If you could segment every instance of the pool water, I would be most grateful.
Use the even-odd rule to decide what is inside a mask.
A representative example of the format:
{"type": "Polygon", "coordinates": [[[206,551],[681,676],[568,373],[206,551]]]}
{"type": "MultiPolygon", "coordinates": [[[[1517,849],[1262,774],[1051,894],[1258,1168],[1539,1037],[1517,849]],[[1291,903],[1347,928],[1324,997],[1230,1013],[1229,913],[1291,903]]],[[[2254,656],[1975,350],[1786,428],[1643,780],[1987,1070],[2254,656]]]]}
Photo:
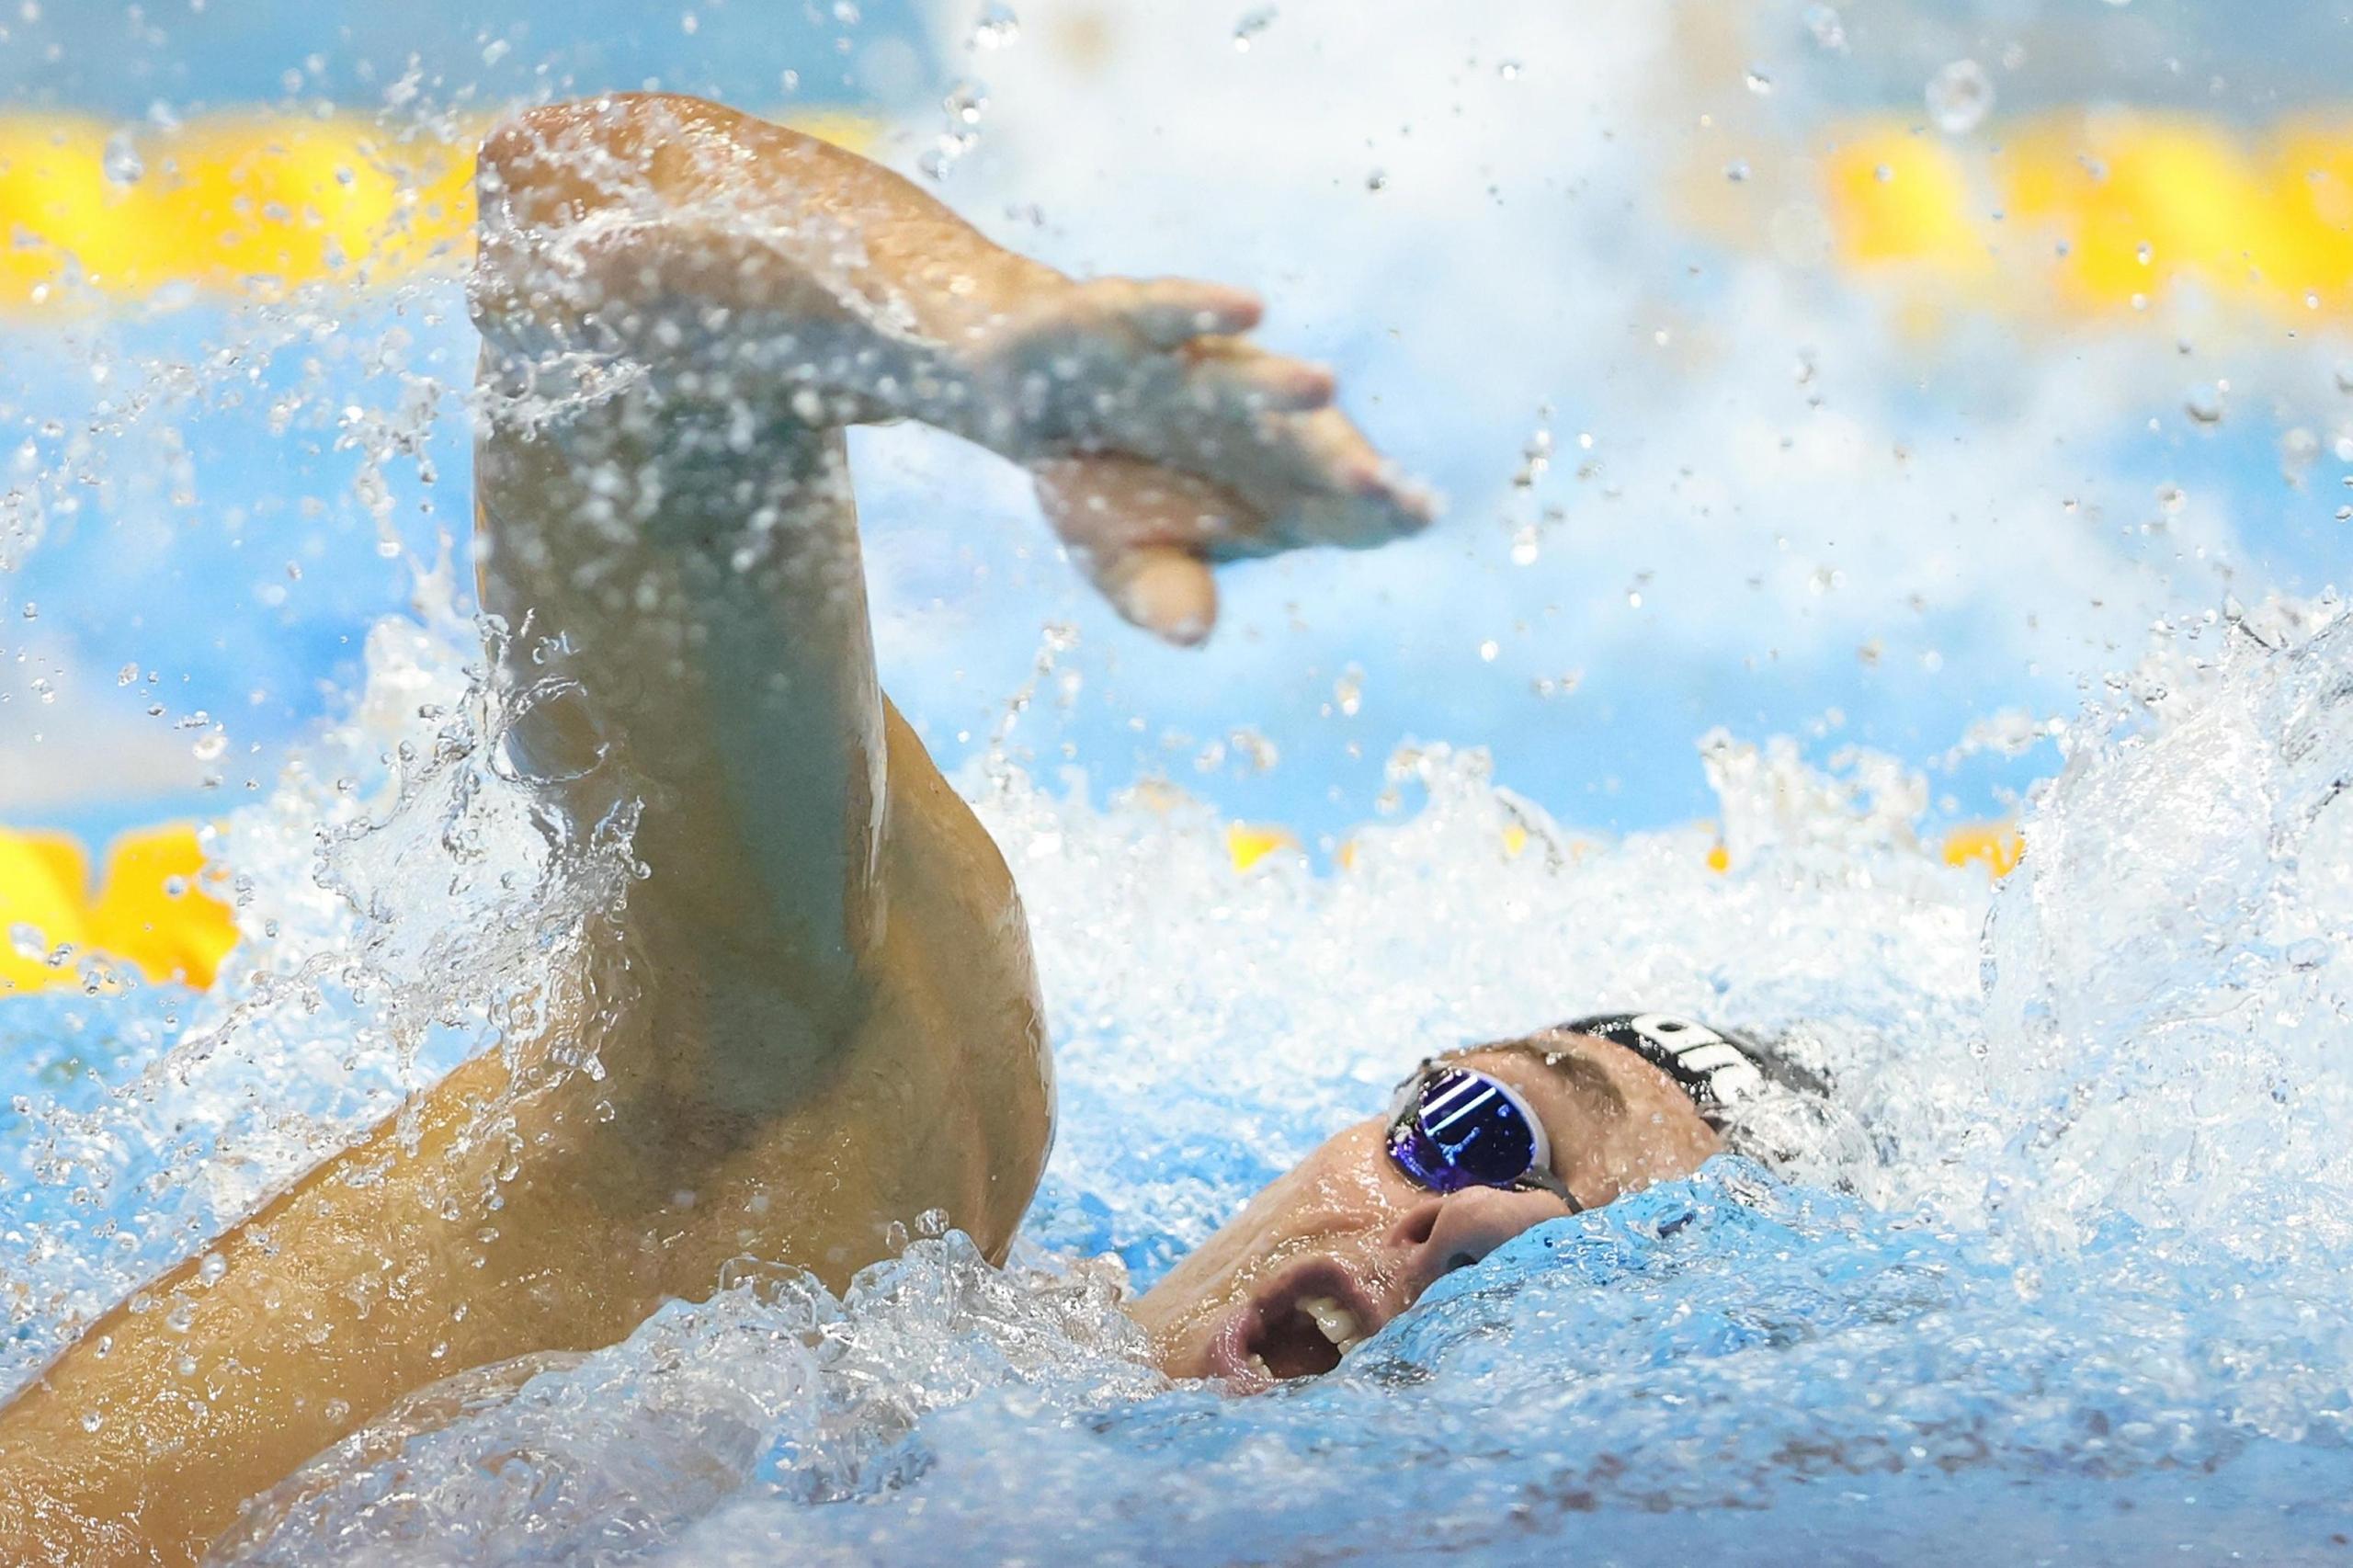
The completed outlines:
{"type": "MultiPolygon", "coordinates": [[[[2294,85],[2326,51],[2227,43],[2181,6],[2056,9],[1690,6],[1493,19],[1390,0],[1221,13],[1037,0],[1017,6],[837,7],[811,26],[898,73],[969,72],[987,96],[906,94],[879,147],[986,227],[1074,270],[1192,271],[1266,287],[1278,345],[1330,357],[1369,427],[1456,497],[1448,524],[1392,551],[1271,562],[1226,575],[1224,633],[1199,657],[1153,648],[1115,623],[1040,539],[1020,476],[921,432],[860,432],[857,449],[883,676],[1004,848],[1028,903],[1062,1083],[1059,1142],[1009,1268],[928,1222],[839,1298],[753,1258],[609,1349],[474,1374],[421,1395],[258,1502],[222,1561],[278,1563],[1150,1562],[2327,1562],[2353,1558],[2353,626],[2337,599],[2353,442],[2342,301],[2122,249],[2114,199],[2189,190],[2249,115],[2295,146],[2294,85]],[[1429,1051],[1619,1005],[1680,1011],[1771,1036],[1835,1081],[1840,1114],[1778,1170],[1739,1161],[1531,1233],[1444,1284],[1326,1377],[1244,1402],[1161,1378],[1117,1306],[1429,1051]],[[2019,158],[2075,169],[2093,147],[2124,175],[2086,195],[2079,250],[1995,199],[2019,158]],[[1985,129],[1926,132],[1917,84],[1965,44],[2001,95],[1985,129]],[[2026,857],[2000,881],[1938,853],[1955,819],[2018,814],[2026,857]],[[1907,218],[1916,271],[1864,267],[1854,213],[1907,218]],[[1233,819],[1267,819],[1295,835],[1237,870],[1233,819]]],[[[298,289],[281,301],[147,301],[6,327],[0,450],[0,806],[93,835],[172,806],[202,812],[243,940],[210,990],[108,981],[0,1003],[0,1385],[14,1387],[97,1312],[506,1029],[629,869],[614,846],[551,845],[501,752],[505,715],[462,586],[471,336],[453,266],[368,293],[298,289]]],[[[763,101],[760,20],[718,3],[562,42],[417,6],[443,36],[423,85],[303,38],[281,65],[401,131],[455,138],[489,100],[635,81],[641,43],[677,85],[763,101]]],[[[138,44],[110,91],[154,77],[177,46],[138,44]]],[[[2327,19],[2267,0],[2261,15],[2325,42],[2327,19]]],[[[63,94],[99,58],[83,38],[56,70],[63,94]]]]}
{"type": "MultiPolygon", "coordinates": [[[[2330,1560],[2353,1525],[2340,1485],[2353,1355],[2345,1047],[2352,912],[2353,626],[2325,603],[2174,627],[2135,675],[2149,700],[2069,730],[2066,764],[2027,813],[2025,861],[1997,887],[1917,845],[1901,772],[1869,760],[1824,776],[1780,747],[1708,743],[1733,869],[1712,871],[1697,828],[1575,844],[1466,751],[1428,748],[1392,760],[1419,809],[1362,835],[1345,871],[1279,852],[1237,879],[1215,816],[1157,792],[1094,801],[987,760],[964,779],[1026,888],[1064,1076],[1063,1135],[1021,1254],[999,1274],[957,1236],[923,1233],[838,1299],[751,1262],[708,1302],[676,1304],[619,1346],[436,1394],[342,1447],[269,1500],[236,1561],[683,1562],[1049,1558],[1177,1562],[1544,1558],[1905,1561],[2330,1560]],[[1733,1158],[1608,1210],[1545,1225],[1446,1283],[1326,1378],[1245,1402],[1161,1380],[1113,1305],[1333,1126],[1364,1113],[1418,1051],[1626,999],[1777,1032],[1829,1072],[1866,1137],[1825,1137],[1780,1174],[1733,1158]]],[[[299,775],[231,822],[222,851],[250,873],[251,977],[215,995],[22,1004],[0,1014],[20,1120],[6,1129],[8,1231],[31,1240],[8,1367],[28,1371],[70,1309],[109,1300],[449,1057],[597,892],[597,868],[529,851],[522,793],[495,767],[496,706],[466,686],[467,628],[448,618],[379,630],[362,702],[299,775]],[[418,939],[417,898],[538,911],[535,937],[489,949],[418,939]],[[405,743],[418,758],[356,791],[328,780],[405,743]],[[295,874],[318,819],[332,824],[320,881],[295,874]]]]}

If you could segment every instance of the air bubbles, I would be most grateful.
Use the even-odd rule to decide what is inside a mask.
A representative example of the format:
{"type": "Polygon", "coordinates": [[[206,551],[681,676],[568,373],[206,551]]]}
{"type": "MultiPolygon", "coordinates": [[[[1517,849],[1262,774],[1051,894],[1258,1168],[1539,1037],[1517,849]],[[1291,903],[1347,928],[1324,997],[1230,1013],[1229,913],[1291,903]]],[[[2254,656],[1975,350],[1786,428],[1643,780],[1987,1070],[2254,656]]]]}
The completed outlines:
{"type": "Polygon", "coordinates": [[[1376,168],[1368,172],[1365,181],[1365,187],[1370,192],[1380,192],[1387,187],[1389,177],[1384,169],[1376,168]]]}
{"type": "Polygon", "coordinates": [[[1751,94],[1760,97],[1769,96],[1773,90],[1773,84],[1769,75],[1753,64],[1745,72],[1745,84],[1751,94]]]}
{"type": "Polygon", "coordinates": [[[1237,52],[1249,52],[1255,40],[1279,17],[1279,8],[1267,5],[1245,13],[1235,23],[1232,35],[1233,46],[1237,52]]]}
{"type": "Polygon", "coordinates": [[[1976,60],[1964,58],[1948,64],[1928,81],[1925,92],[1926,106],[1932,120],[1946,134],[1960,135],[1972,131],[1984,120],[1994,103],[1993,85],[1976,60]]]}
{"type": "Polygon", "coordinates": [[[1802,23],[1817,46],[1832,51],[1844,52],[1848,45],[1839,10],[1827,4],[1814,4],[1807,6],[1802,15],[1802,23]]]}
{"type": "Polygon", "coordinates": [[[1745,183],[1750,178],[1751,173],[1750,165],[1745,160],[1736,159],[1727,164],[1724,170],[1725,178],[1732,183],[1745,183]]]}
{"type": "Polygon", "coordinates": [[[1506,60],[1497,62],[1496,73],[1500,79],[1507,82],[1517,80],[1521,74],[1524,68],[1521,62],[1517,60],[1506,60]]]}
{"type": "Polygon", "coordinates": [[[2219,426],[2225,416],[2224,396],[2228,390],[2228,382],[2217,381],[2212,383],[2203,383],[2190,388],[2184,399],[2184,411],[2192,421],[2201,426],[2210,427],[2219,426]]]}
{"type": "Polygon", "coordinates": [[[2334,381],[2338,392],[2347,395],[2353,395],[2353,359],[2337,362],[2334,369],[2334,381]]]}

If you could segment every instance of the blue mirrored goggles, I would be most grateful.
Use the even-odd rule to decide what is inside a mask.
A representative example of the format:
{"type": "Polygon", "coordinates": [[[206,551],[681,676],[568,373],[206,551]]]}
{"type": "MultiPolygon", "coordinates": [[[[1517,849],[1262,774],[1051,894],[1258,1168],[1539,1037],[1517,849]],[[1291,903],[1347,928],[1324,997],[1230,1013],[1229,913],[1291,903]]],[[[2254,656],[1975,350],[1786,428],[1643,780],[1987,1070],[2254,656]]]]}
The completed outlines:
{"type": "Polygon", "coordinates": [[[1475,1187],[1550,1192],[1577,1213],[1584,1208],[1552,1169],[1549,1136],[1543,1123],[1524,1097],[1507,1084],[1475,1070],[1448,1063],[1427,1062],[1398,1088],[1391,1108],[1385,1147],[1393,1165],[1414,1184],[1443,1196],[1475,1187]]]}

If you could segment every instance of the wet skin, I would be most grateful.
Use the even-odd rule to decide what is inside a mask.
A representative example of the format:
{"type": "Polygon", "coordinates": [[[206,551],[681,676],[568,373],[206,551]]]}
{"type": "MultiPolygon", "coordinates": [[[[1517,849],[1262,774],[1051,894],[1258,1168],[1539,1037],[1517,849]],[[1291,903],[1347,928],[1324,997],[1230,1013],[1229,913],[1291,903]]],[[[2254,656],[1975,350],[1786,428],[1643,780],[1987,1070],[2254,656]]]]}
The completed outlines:
{"type": "Polygon", "coordinates": [[[1370,546],[1420,528],[1429,511],[1333,408],[1329,374],[1245,344],[1259,307],[1239,290],[1176,280],[1077,282],[1000,249],[888,171],[784,130],[692,99],[631,95],[533,111],[492,135],[481,158],[483,234],[472,299],[484,340],[475,483],[481,600],[513,633],[493,648],[529,710],[510,740],[560,833],[578,843],[626,828],[642,875],[549,966],[542,1033],[472,1062],[82,1332],[0,1412],[0,1562],[190,1564],[234,1521],[240,1504],[406,1395],[467,1367],[620,1340],[667,1298],[708,1296],[727,1260],[745,1254],[802,1266],[835,1288],[889,1250],[892,1228],[937,1210],[1000,1257],[1032,1193],[1051,1137],[1051,1083],[1024,918],[1002,858],[876,687],[841,426],[901,417],[926,420],[1027,466],[1073,558],[1128,619],[1172,642],[1199,642],[1215,620],[1213,563],[1313,543],[1370,546]],[[592,1044],[602,1076],[574,1065],[592,1044]]]}
{"type": "MultiPolygon", "coordinates": [[[[1444,1275],[1476,1263],[1503,1243],[1570,1210],[1551,1192],[1476,1187],[1442,1197],[1409,1182],[1386,1154],[1386,1117],[1374,1117],[1336,1133],[1175,1267],[1130,1309],[1151,1337],[1156,1361],[1174,1376],[1219,1378],[1239,1392],[1258,1392],[1280,1381],[1328,1371],[1356,1342],[1379,1331],[1444,1275]]],[[[1585,1209],[1597,1208],[1633,1189],[1688,1175],[1721,1148],[1720,1139],[1667,1074],[1630,1051],[1593,1037],[1551,1032],[1449,1057],[1503,1081],[1523,1095],[1551,1133],[1553,1171],[1585,1209]]]]}

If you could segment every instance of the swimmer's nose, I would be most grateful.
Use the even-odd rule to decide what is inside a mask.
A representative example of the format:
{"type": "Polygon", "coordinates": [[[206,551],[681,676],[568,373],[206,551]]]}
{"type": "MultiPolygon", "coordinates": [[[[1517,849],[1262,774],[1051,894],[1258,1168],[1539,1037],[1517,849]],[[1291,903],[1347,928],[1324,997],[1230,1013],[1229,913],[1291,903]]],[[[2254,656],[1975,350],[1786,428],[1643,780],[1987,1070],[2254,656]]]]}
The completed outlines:
{"type": "Polygon", "coordinates": [[[1406,1212],[1390,1233],[1389,1244],[1405,1254],[1403,1272],[1415,1298],[1443,1275],[1475,1265],[1500,1245],[1540,1222],[1563,1216],[1569,1210],[1559,1199],[1546,1192],[1476,1187],[1426,1199],[1406,1212]]]}

